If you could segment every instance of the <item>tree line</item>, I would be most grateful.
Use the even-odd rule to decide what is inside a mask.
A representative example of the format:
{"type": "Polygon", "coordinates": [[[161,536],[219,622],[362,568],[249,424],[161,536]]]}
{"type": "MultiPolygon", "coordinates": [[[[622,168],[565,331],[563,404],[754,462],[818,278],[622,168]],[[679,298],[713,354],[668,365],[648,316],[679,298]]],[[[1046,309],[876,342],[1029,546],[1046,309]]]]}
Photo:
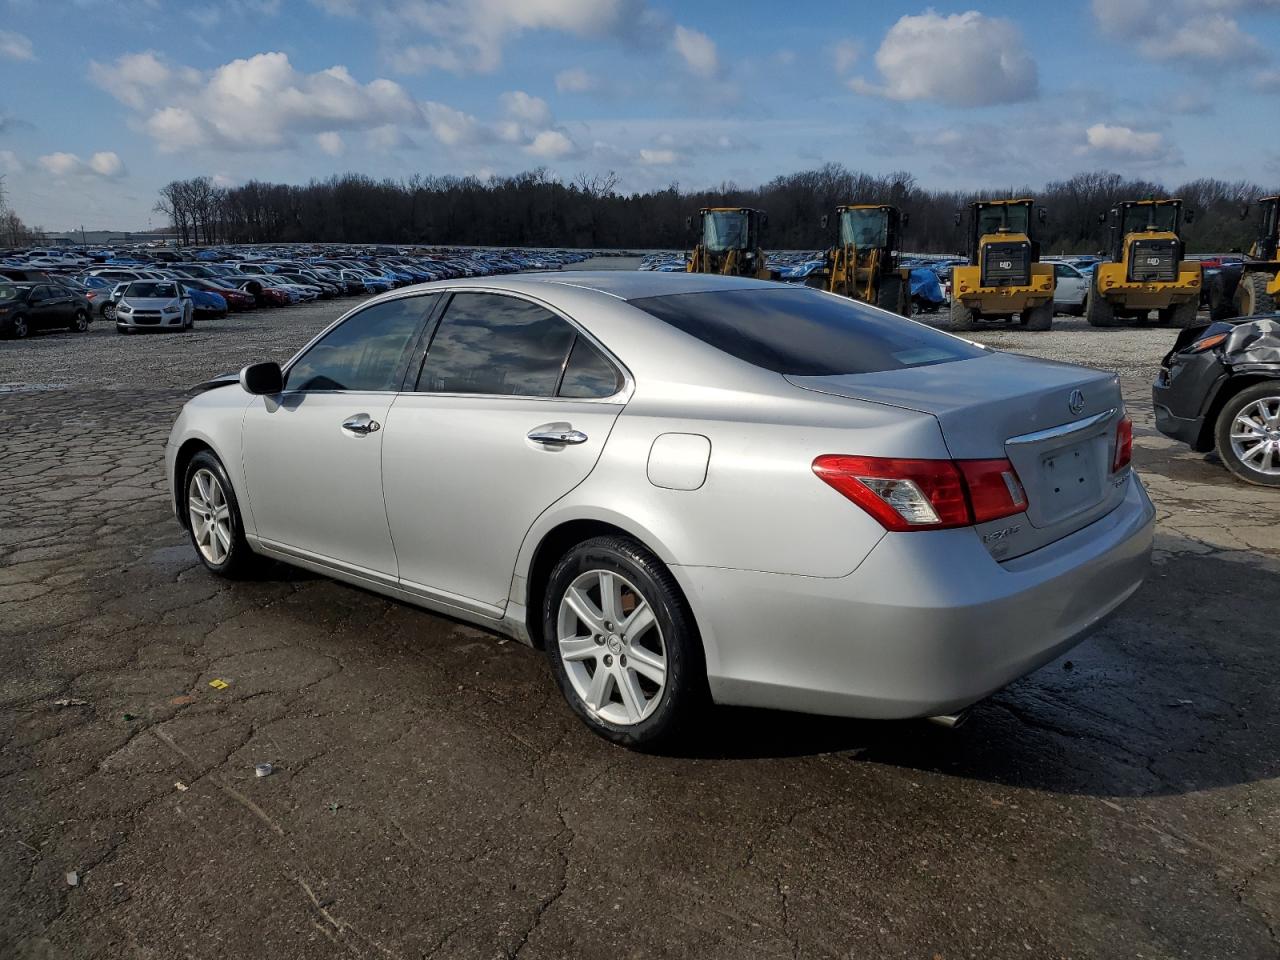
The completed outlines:
{"type": "Polygon", "coordinates": [[[41,234],[40,227],[32,228],[28,227],[8,204],[4,177],[0,175],[0,246],[17,247],[31,245],[39,242],[41,234]]]}
{"type": "Polygon", "coordinates": [[[681,249],[694,243],[685,221],[703,206],[751,206],[767,211],[766,249],[815,249],[830,245],[835,228],[822,229],[820,220],[843,202],[895,203],[908,217],[902,247],[913,252],[954,253],[964,250],[963,228],[955,224],[955,213],[974,199],[1032,195],[1048,212],[1039,234],[1043,253],[1097,253],[1108,246],[1108,227],[1098,217],[1120,200],[1181,196],[1197,216],[1184,232],[1190,252],[1245,250],[1253,240],[1257,220],[1241,220],[1240,210],[1268,192],[1252,182],[1196,179],[1169,191],[1161,184],[1103,171],[1082,173],[1034,191],[1028,186],[998,185],[979,193],[924,189],[907,171],[874,176],[831,163],[820,168],[783,175],[755,188],[726,183],[712,189],[683,191],[677,183],[649,192],[619,192],[617,175],[580,175],[566,183],[542,168],[511,176],[487,178],[415,175],[401,181],[348,173],[297,185],[256,181],[223,188],[206,176],[173,181],[162,188],[155,210],[167,216],[184,244],[302,241],[399,244],[681,249]]]}

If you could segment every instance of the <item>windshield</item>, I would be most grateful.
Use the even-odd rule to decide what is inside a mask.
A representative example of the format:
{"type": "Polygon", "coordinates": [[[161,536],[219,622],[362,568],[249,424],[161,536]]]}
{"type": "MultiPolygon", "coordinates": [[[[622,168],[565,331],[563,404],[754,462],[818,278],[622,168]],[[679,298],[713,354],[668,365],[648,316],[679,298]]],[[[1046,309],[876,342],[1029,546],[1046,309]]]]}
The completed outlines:
{"type": "Polygon", "coordinates": [[[999,233],[1002,227],[1006,227],[1010,233],[1029,234],[1030,204],[1016,205],[1000,204],[979,207],[977,211],[977,236],[999,233]]]}
{"type": "Polygon", "coordinates": [[[148,299],[170,299],[178,296],[177,284],[170,282],[162,282],[142,281],[131,283],[125,291],[125,297],[148,299]]]}
{"type": "Polygon", "coordinates": [[[634,305],[674,327],[738,359],[776,373],[804,376],[828,376],[877,372],[967,359],[983,355],[982,348],[925,326],[851,300],[808,289],[768,289],[755,288],[652,297],[630,301],[634,305]]]}
{"type": "Polygon", "coordinates": [[[1150,228],[1159,231],[1175,232],[1177,228],[1177,209],[1174,205],[1144,204],[1123,208],[1121,215],[1121,234],[1144,231],[1150,228]]]}
{"type": "Polygon", "coordinates": [[[703,245],[708,251],[717,252],[746,249],[750,247],[748,216],[738,211],[710,212],[703,217],[704,230],[703,245]]]}
{"type": "Polygon", "coordinates": [[[888,214],[883,210],[873,208],[865,209],[846,210],[841,214],[840,237],[842,245],[852,244],[860,250],[888,247],[888,214]]]}

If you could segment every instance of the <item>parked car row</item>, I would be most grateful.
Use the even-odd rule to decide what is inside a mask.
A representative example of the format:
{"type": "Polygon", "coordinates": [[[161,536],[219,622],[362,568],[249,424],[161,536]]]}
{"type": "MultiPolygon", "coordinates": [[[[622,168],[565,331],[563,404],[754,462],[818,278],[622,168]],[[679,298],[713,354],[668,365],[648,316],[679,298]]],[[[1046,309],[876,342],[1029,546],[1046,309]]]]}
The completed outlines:
{"type": "MultiPolygon", "coordinates": [[[[16,282],[24,298],[32,296],[26,285],[49,286],[60,297],[72,295],[89,321],[100,318],[116,322],[118,331],[128,332],[141,326],[125,317],[121,304],[139,294],[129,292],[132,284],[180,283],[178,296],[184,304],[181,313],[192,320],[214,318],[259,307],[280,307],[338,297],[374,295],[414,283],[536,270],[556,270],[588,258],[583,251],[471,250],[356,247],[297,244],[272,246],[235,246],[181,250],[138,247],[127,249],[34,249],[0,254],[0,280],[16,282]]],[[[51,307],[38,314],[29,304],[8,312],[18,320],[0,323],[0,335],[19,337],[44,326],[70,326],[75,318],[51,307]],[[46,324],[42,317],[59,317],[46,324]]],[[[170,324],[168,315],[160,326],[190,329],[190,322],[170,324]]]]}

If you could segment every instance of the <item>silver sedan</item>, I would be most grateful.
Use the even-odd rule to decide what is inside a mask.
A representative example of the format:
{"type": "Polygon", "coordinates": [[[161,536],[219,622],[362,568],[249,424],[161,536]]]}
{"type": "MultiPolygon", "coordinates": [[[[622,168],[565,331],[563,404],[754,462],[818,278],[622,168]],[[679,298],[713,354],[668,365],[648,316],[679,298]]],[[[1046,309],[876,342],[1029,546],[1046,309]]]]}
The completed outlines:
{"type": "Polygon", "coordinates": [[[869,718],[950,717],[1066,650],[1138,588],[1148,568],[1155,511],[1129,461],[1132,431],[1114,375],[997,352],[891,314],[815,290],[736,278],[639,272],[562,273],[430,283],[374,298],[337,320],[282,367],[267,361],[211,382],[181,410],[165,457],[175,511],[204,564],[217,575],[244,576],[267,556],[481,625],[544,650],[567,701],[593,730],[616,742],[640,746],[671,735],[706,701],[869,718]]]}

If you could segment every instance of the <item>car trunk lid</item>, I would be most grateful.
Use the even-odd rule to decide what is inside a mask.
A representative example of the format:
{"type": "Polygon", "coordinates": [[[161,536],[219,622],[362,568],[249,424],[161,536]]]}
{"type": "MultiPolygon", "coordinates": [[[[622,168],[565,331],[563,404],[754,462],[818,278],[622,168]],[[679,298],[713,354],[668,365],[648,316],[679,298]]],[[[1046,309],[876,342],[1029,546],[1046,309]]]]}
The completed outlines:
{"type": "Polygon", "coordinates": [[[968,360],[864,374],[819,377],[787,376],[788,381],[804,389],[931,414],[938,420],[949,451],[956,460],[1009,458],[1029,499],[1025,513],[977,526],[992,555],[1002,560],[1020,556],[1080,529],[1120,504],[1127,470],[1112,475],[1117,423],[1124,413],[1117,377],[1099,370],[994,352],[968,360]]]}

